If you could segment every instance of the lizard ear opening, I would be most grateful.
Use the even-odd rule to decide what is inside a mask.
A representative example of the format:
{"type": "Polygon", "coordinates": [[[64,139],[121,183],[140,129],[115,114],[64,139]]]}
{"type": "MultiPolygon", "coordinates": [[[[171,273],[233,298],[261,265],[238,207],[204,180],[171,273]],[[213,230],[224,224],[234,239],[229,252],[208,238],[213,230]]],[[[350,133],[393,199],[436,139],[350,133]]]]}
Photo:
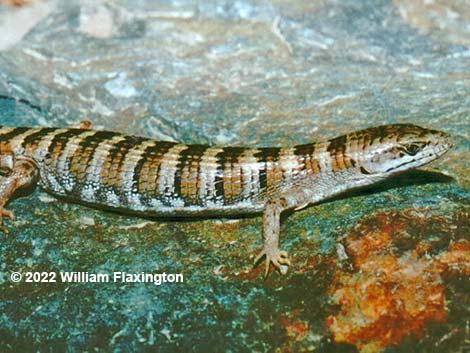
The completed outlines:
{"type": "Polygon", "coordinates": [[[372,173],[367,170],[367,169],[362,166],[360,168],[361,173],[366,175],[370,175],[372,173]]]}

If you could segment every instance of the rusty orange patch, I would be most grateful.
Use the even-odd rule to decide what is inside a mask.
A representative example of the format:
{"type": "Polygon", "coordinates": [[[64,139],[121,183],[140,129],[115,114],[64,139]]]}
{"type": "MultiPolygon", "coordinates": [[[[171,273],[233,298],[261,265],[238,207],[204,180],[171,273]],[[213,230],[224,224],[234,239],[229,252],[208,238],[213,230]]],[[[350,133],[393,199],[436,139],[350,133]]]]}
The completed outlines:
{"type": "MultiPolygon", "coordinates": [[[[378,352],[390,345],[400,343],[404,337],[409,335],[420,336],[427,321],[443,322],[446,318],[445,289],[441,274],[456,271],[460,274],[470,275],[470,241],[464,238],[451,243],[446,250],[433,257],[425,254],[433,247],[433,241],[426,241],[424,237],[428,227],[436,233],[435,225],[444,224],[443,220],[426,215],[426,211],[404,210],[400,212],[387,213],[381,212],[362,221],[345,239],[345,246],[355,271],[337,270],[329,290],[333,302],[341,307],[339,312],[327,318],[326,323],[336,342],[350,343],[356,345],[361,352],[378,352]]],[[[441,234],[437,242],[448,234],[441,234]]]]}
{"type": "Polygon", "coordinates": [[[285,328],[287,336],[291,339],[297,341],[301,340],[305,337],[308,332],[309,328],[308,322],[301,320],[296,317],[299,315],[299,311],[297,310],[286,315],[282,315],[279,320],[281,325],[285,328]]]}

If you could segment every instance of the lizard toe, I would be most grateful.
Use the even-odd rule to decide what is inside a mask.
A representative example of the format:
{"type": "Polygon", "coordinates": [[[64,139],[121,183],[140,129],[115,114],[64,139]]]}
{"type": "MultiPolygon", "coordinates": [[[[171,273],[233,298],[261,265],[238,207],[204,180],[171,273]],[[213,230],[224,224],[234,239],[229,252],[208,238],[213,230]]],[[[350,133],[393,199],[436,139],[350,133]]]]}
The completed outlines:
{"type": "Polygon", "coordinates": [[[12,211],[1,208],[0,209],[0,219],[1,221],[2,217],[7,217],[13,220],[15,219],[14,214],[12,211]]]}
{"type": "Polygon", "coordinates": [[[271,262],[275,268],[282,274],[286,274],[289,267],[291,263],[289,259],[287,251],[281,251],[278,249],[263,249],[260,253],[255,259],[254,263],[257,264],[261,259],[261,258],[265,257],[265,278],[267,278],[269,274],[270,264],[271,266],[271,262]]]}

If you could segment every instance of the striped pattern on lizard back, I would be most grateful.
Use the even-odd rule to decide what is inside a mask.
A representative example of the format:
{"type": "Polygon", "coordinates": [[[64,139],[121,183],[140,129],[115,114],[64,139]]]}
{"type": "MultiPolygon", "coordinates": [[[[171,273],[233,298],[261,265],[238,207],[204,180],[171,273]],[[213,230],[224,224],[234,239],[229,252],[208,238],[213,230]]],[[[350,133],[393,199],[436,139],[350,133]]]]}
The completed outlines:
{"type": "Polygon", "coordinates": [[[19,128],[2,127],[0,131],[0,146],[14,151],[16,155],[23,155],[36,161],[40,172],[39,184],[48,192],[77,201],[112,208],[122,209],[151,214],[164,214],[177,211],[181,214],[245,213],[261,211],[269,195],[274,194],[294,183],[300,176],[320,172],[321,166],[331,164],[319,161],[314,152],[320,149],[327,153],[327,144],[310,144],[283,148],[279,147],[259,148],[235,147],[214,147],[206,145],[190,145],[173,142],[159,141],[143,137],[126,135],[116,132],[66,128],[19,128]]]}

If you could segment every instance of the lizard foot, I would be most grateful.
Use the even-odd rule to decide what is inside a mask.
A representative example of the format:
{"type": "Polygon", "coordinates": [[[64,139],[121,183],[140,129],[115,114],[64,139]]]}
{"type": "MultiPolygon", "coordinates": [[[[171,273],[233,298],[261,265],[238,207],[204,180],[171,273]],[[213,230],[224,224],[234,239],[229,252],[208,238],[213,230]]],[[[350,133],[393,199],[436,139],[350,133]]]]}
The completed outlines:
{"type": "Polygon", "coordinates": [[[274,249],[267,248],[263,248],[261,252],[255,259],[254,264],[256,264],[265,256],[265,278],[267,278],[269,273],[270,264],[272,263],[279,271],[283,275],[287,273],[288,268],[291,263],[289,259],[288,254],[286,251],[279,250],[278,248],[274,249]]]}
{"type": "Polygon", "coordinates": [[[3,217],[7,217],[11,219],[12,220],[14,220],[14,213],[11,211],[7,210],[2,207],[0,207],[0,231],[2,231],[6,233],[8,233],[7,227],[3,226],[3,217]]]}

